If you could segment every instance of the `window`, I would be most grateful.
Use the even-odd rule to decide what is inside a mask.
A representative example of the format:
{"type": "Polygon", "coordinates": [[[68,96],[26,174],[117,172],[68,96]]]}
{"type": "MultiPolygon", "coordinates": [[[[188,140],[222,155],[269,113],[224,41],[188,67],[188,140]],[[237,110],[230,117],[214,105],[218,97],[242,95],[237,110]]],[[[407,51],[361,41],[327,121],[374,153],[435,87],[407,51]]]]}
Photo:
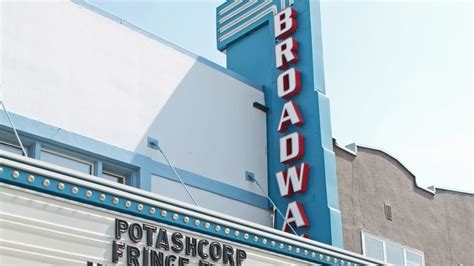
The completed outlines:
{"type": "MultiPolygon", "coordinates": [[[[71,148],[65,149],[50,143],[44,144],[33,138],[22,137],[23,144],[28,145],[26,151],[30,154],[32,158],[37,159],[83,173],[106,179],[115,182],[132,186],[136,185],[134,181],[137,175],[138,168],[127,163],[116,161],[105,161],[103,157],[97,157],[93,155],[89,155],[85,152],[76,148],[71,148]]],[[[5,133],[0,128],[0,151],[5,151],[23,156],[22,148],[15,142],[13,134],[5,133]]]]}
{"type": "Polygon", "coordinates": [[[406,265],[411,266],[422,265],[423,261],[423,256],[419,255],[421,254],[416,253],[406,250],[406,265]]]}
{"type": "Polygon", "coordinates": [[[366,252],[366,256],[381,260],[383,261],[384,259],[384,252],[383,241],[378,240],[374,238],[366,236],[365,239],[366,252]]]}
{"type": "Polygon", "coordinates": [[[51,163],[71,169],[88,174],[92,174],[93,166],[91,162],[86,161],[67,155],[54,151],[42,149],[40,159],[47,162],[51,163]]]}
{"type": "Polygon", "coordinates": [[[13,153],[20,155],[24,155],[23,154],[21,147],[14,144],[9,143],[1,141],[0,142],[0,150],[1,150],[13,153]]]}
{"type": "Polygon", "coordinates": [[[380,260],[392,265],[409,266],[424,266],[424,256],[423,252],[412,249],[383,239],[369,234],[361,231],[362,235],[362,241],[363,255],[380,260]]]}
{"type": "Polygon", "coordinates": [[[123,184],[125,184],[126,178],[126,177],[122,175],[109,172],[105,171],[103,171],[101,177],[111,181],[123,184]]]}
{"type": "Polygon", "coordinates": [[[396,265],[404,265],[404,259],[403,261],[404,256],[403,254],[404,250],[402,247],[386,242],[386,261],[391,264],[396,265]]]}

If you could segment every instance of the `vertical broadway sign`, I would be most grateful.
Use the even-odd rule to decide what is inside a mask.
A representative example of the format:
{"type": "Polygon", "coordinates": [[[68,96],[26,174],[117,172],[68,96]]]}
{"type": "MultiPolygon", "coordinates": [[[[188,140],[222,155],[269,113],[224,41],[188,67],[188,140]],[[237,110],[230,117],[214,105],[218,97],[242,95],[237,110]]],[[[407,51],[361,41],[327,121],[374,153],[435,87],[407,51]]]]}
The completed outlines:
{"type": "Polygon", "coordinates": [[[325,94],[319,2],[308,0],[269,0],[255,1],[236,0],[228,1],[217,8],[217,48],[227,54],[227,68],[244,76],[255,83],[262,85],[265,96],[265,104],[268,108],[267,115],[267,152],[269,195],[286,218],[277,217],[275,227],[287,231],[295,230],[298,235],[304,235],[312,239],[342,248],[342,232],[341,217],[338,204],[337,180],[335,168],[335,158],[332,148],[332,140],[329,110],[329,101],[325,94]]]}
{"type": "MultiPolygon", "coordinates": [[[[300,166],[291,165],[302,160],[304,153],[304,136],[297,131],[293,132],[288,132],[288,127],[292,125],[296,130],[304,124],[303,118],[297,104],[294,100],[301,91],[301,74],[293,65],[297,64],[299,60],[298,53],[298,41],[291,36],[295,33],[297,28],[296,11],[292,8],[288,8],[275,15],[274,20],[274,25],[275,39],[280,41],[275,46],[275,60],[277,69],[283,71],[277,78],[277,96],[287,101],[283,105],[277,131],[286,134],[281,137],[279,142],[280,156],[280,163],[289,166],[288,170],[276,172],[276,179],[281,196],[286,197],[290,197],[295,193],[304,193],[307,189],[309,166],[306,162],[301,162],[300,166]]],[[[286,209],[285,218],[281,230],[288,231],[290,224],[294,224],[297,228],[308,227],[310,223],[304,210],[303,204],[299,200],[294,200],[289,203],[286,209]]]]}

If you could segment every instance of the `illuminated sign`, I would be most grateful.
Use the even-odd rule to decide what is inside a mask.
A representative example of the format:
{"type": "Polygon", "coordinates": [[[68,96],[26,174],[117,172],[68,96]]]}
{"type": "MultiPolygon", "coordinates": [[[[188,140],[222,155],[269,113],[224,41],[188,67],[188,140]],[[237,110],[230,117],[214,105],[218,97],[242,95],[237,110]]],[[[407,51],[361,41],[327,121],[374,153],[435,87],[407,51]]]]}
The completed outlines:
{"type": "Polygon", "coordinates": [[[215,241],[210,241],[206,239],[199,239],[185,235],[178,231],[168,234],[168,230],[151,224],[143,223],[130,223],[125,220],[115,218],[115,239],[112,244],[112,263],[119,263],[121,258],[126,258],[127,265],[140,265],[147,266],[164,265],[168,266],[171,265],[184,266],[190,263],[189,257],[199,257],[199,265],[213,265],[213,263],[219,263],[224,265],[241,266],[243,261],[247,258],[246,251],[239,249],[235,249],[230,245],[225,244],[215,241]],[[128,243],[122,240],[124,233],[132,243],[128,243]],[[145,246],[140,249],[137,245],[144,242],[145,246]],[[186,257],[180,256],[183,253],[186,257]]]}

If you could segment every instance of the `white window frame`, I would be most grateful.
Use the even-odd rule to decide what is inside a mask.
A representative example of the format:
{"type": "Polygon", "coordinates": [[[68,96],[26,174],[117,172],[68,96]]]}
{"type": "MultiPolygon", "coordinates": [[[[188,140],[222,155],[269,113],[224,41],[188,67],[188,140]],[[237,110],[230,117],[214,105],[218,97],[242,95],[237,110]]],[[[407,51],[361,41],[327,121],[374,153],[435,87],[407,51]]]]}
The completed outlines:
{"type": "MultiPolygon", "coordinates": [[[[94,166],[93,162],[92,162],[75,157],[64,153],[49,149],[45,148],[43,148],[42,147],[41,152],[45,152],[53,154],[57,156],[58,156],[75,161],[77,162],[86,164],[90,166],[90,172],[87,174],[91,175],[94,175],[94,166]]],[[[73,168],[72,170],[74,170],[73,168]]]]}
{"type": "Polygon", "coordinates": [[[105,170],[104,171],[103,169],[102,174],[105,174],[116,177],[121,181],[117,182],[121,184],[126,184],[126,179],[127,179],[126,175],[124,175],[120,174],[105,170]]]}
{"type": "Polygon", "coordinates": [[[406,252],[408,251],[421,256],[422,260],[422,265],[424,266],[425,265],[425,261],[424,252],[404,245],[399,244],[393,241],[362,231],[361,231],[362,253],[365,256],[367,256],[366,251],[365,238],[366,236],[382,242],[383,248],[383,261],[387,263],[387,255],[386,244],[387,242],[394,246],[396,246],[402,248],[403,252],[403,261],[404,265],[407,265],[407,262],[406,257],[407,259],[406,252]]]}
{"type": "MultiPolygon", "coordinates": [[[[115,163],[104,162],[102,158],[98,158],[93,155],[81,155],[80,151],[76,152],[76,148],[70,150],[59,147],[53,144],[45,144],[38,140],[32,138],[28,139],[28,143],[32,143],[27,147],[25,145],[26,152],[36,159],[40,160],[43,152],[51,154],[69,160],[84,164],[89,167],[89,173],[73,169],[72,170],[87,174],[92,176],[101,178],[102,172],[114,176],[118,178],[120,184],[136,187],[136,181],[139,169],[135,166],[129,165],[124,166],[115,164],[115,163]]],[[[18,149],[19,154],[23,154],[21,147],[15,143],[9,138],[2,136],[0,138],[0,144],[18,149]]],[[[5,151],[12,153],[16,154],[15,152],[9,151],[5,151]]],[[[4,132],[1,129],[0,132],[4,132]]]]}
{"type": "MultiPolygon", "coordinates": [[[[21,147],[21,146],[11,143],[6,141],[0,140],[0,144],[2,144],[6,146],[9,146],[13,148],[17,148],[20,152],[22,156],[23,155],[23,151],[21,147]]],[[[10,151],[5,151],[8,152],[10,151]]],[[[13,153],[12,151],[11,153],[13,153]]]]}
{"type": "MultiPolygon", "coordinates": [[[[422,265],[425,265],[425,261],[424,254],[423,252],[412,248],[406,247],[405,246],[403,254],[404,256],[404,261],[406,265],[406,252],[408,251],[421,256],[422,260],[422,265]]],[[[403,245],[402,247],[404,247],[403,245]]]]}

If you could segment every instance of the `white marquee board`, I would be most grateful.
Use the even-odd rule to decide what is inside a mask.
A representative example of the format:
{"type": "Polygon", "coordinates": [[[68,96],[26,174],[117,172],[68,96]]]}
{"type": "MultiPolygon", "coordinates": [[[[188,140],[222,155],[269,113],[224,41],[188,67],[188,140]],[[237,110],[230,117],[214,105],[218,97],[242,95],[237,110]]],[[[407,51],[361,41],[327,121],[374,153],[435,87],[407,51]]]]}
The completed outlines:
{"type": "MultiPolygon", "coordinates": [[[[0,209],[0,265],[86,265],[87,261],[108,265],[112,265],[112,244],[115,239],[115,219],[121,219],[130,223],[149,224],[166,230],[170,238],[173,232],[180,232],[184,235],[198,239],[205,239],[228,245],[246,251],[247,257],[241,265],[285,265],[306,264],[301,261],[270,253],[216,238],[211,237],[163,224],[156,223],[135,217],[97,208],[55,197],[47,197],[43,195],[9,185],[1,184],[0,189],[0,199],[2,203],[0,209]]],[[[198,265],[200,257],[186,256],[184,252],[178,253],[152,248],[157,251],[163,251],[164,255],[176,255],[190,260],[189,265],[198,265]]],[[[145,236],[140,243],[133,243],[127,234],[123,234],[122,242],[141,249],[146,246],[145,236]]],[[[124,256],[117,265],[126,265],[126,251],[124,250],[124,256]]],[[[207,261],[216,265],[224,265],[221,260],[215,264],[209,257],[207,261]]],[[[142,256],[140,256],[140,265],[142,265],[142,256]]]]}

